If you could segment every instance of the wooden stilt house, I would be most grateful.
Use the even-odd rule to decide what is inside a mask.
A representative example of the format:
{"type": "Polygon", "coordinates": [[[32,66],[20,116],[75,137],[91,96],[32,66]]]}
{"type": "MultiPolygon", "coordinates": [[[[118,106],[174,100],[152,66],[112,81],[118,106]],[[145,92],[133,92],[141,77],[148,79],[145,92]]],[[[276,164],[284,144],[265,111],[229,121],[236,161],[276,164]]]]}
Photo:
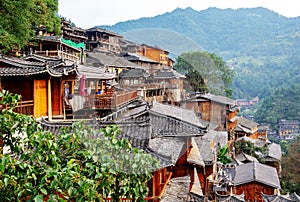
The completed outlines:
{"type": "Polygon", "coordinates": [[[49,60],[43,57],[35,56],[29,57],[25,59],[21,59],[14,57],[0,56],[0,69],[1,87],[13,93],[19,94],[23,97],[16,110],[21,113],[32,115],[36,117],[46,116],[50,119],[55,116],[63,116],[64,88],[67,81],[69,85],[69,89],[71,90],[78,72],[74,63],[69,63],[69,64],[61,59],[53,59],[49,60]]]}

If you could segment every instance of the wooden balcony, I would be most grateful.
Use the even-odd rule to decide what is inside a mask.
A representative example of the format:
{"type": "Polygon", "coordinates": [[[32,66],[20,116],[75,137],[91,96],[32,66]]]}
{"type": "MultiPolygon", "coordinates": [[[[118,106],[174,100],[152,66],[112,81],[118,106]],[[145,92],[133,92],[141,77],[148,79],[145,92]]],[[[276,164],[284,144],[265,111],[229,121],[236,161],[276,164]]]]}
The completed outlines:
{"type": "MultiPolygon", "coordinates": [[[[19,101],[17,106],[15,107],[14,112],[15,112],[28,115],[33,115],[34,111],[34,105],[33,100],[21,101],[23,100],[19,101]]],[[[5,109],[9,109],[10,108],[7,104],[5,107],[5,109]]]]}
{"type": "Polygon", "coordinates": [[[56,57],[58,56],[59,58],[63,58],[70,61],[75,62],[77,64],[79,64],[80,58],[72,54],[67,53],[62,51],[56,50],[47,50],[45,51],[35,51],[35,54],[38,55],[48,57],[56,57]]]}
{"type": "Polygon", "coordinates": [[[137,99],[138,98],[137,91],[130,91],[128,92],[117,92],[100,95],[95,95],[95,97],[91,99],[93,99],[94,106],[92,107],[95,109],[116,109],[121,107],[137,99]]]}

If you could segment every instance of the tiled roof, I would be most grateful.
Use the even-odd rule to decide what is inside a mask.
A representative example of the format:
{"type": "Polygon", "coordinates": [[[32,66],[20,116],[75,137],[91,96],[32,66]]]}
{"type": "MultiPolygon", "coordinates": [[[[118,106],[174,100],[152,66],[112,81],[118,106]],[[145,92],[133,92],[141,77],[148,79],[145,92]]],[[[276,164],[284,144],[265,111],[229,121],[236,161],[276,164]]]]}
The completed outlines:
{"type": "Polygon", "coordinates": [[[153,157],[159,161],[159,165],[160,167],[158,168],[165,168],[170,166],[174,166],[174,161],[171,157],[167,157],[164,155],[162,155],[151,149],[147,147],[146,147],[142,149],[144,150],[144,151],[149,154],[153,157]]]}
{"type": "Polygon", "coordinates": [[[300,202],[300,197],[295,193],[284,195],[279,194],[275,195],[269,195],[262,193],[262,197],[265,202],[300,202]]]}
{"type": "Polygon", "coordinates": [[[187,162],[193,164],[198,165],[204,167],[205,165],[204,163],[198,147],[196,142],[193,137],[192,140],[191,145],[192,147],[190,153],[187,158],[187,162]]]}
{"type": "Polygon", "coordinates": [[[0,67],[0,76],[26,76],[39,74],[46,73],[54,77],[60,77],[64,75],[66,75],[72,72],[76,72],[77,74],[77,70],[74,64],[70,65],[65,65],[62,61],[60,62],[55,61],[55,62],[51,61],[39,62],[25,61],[27,60],[11,57],[2,56],[0,59],[0,63],[2,63],[0,67]]]}
{"type": "Polygon", "coordinates": [[[131,53],[127,52],[129,53],[127,53],[120,55],[130,61],[140,61],[144,62],[151,63],[159,64],[159,62],[157,62],[146,57],[139,54],[131,53]]]}
{"type": "Polygon", "coordinates": [[[257,128],[259,124],[251,120],[244,117],[238,117],[238,125],[242,127],[246,128],[250,130],[253,130],[256,126],[257,128]]]}
{"type": "Polygon", "coordinates": [[[197,170],[195,166],[194,169],[194,183],[193,181],[192,187],[190,191],[191,193],[195,194],[195,195],[200,197],[203,196],[203,193],[200,183],[198,176],[197,170]]]}
{"type": "Polygon", "coordinates": [[[281,160],[282,154],[280,145],[275,143],[270,143],[272,144],[268,145],[268,153],[267,157],[270,157],[276,160],[281,160]]]}
{"type": "Polygon", "coordinates": [[[185,151],[183,148],[183,147],[186,143],[187,140],[184,138],[155,138],[149,140],[149,144],[148,148],[149,148],[162,156],[164,156],[172,160],[173,165],[175,165],[176,161],[183,155],[185,151]]]}
{"type": "Polygon", "coordinates": [[[245,194],[237,195],[232,195],[234,194],[228,195],[221,195],[217,193],[216,196],[216,201],[221,202],[221,201],[232,202],[245,202],[244,195],[245,194]]]}
{"type": "Polygon", "coordinates": [[[57,42],[61,41],[60,40],[60,37],[56,36],[49,36],[37,35],[36,38],[44,41],[57,42]]]}
{"type": "Polygon", "coordinates": [[[255,157],[248,155],[244,153],[241,153],[235,156],[235,158],[236,160],[244,163],[247,162],[254,161],[258,161],[255,157]]]}
{"type": "Polygon", "coordinates": [[[170,52],[165,49],[161,48],[157,46],[151,46],[147,44],[141,44],[141,46],[143,46],[154,49],[168,52],[168,53],[170,52]]]}
{"type": "Polygon", "coordinates": [[[222,148],[223,147],[227,144],[227,132],[225,131],[219,131],[209,130],[207,134],[206,135],[202,137],[198,137],[194,138],[196,142],[200,152],[202,159],[206,164],[210,164],[213,162],[214,158],[214,149],[219,142],[222,148]]]}
{"type": "Polygon", "coordinates": [[[269,186],[275,188],[280,188],[280,184],[276,168],[259,163],[259,162],[254,161],[252,162],[240,165],[236,167],[236,171],[234,179],[234,183],[236,186],[239,185],[245,184],[251,182],[258,182],[269,186]]]}
{"type": "Polygon", "coordinates": [[[119,121],[133,121],[138,120],[144,118],[150,121],[150,129],[152,138],[161,137],[188,137],[203,136],[207,131],[207,125],[195,116],[194,112],[190,110],[186,110],[182,108],[174,106],[156,103],[152,105],[148,104],[149,105],[143,104],[134,108],[129,110],[119,117],[119,121]]]}
{"type": "Polygon", "coordinates": [[[62,59],[57,57],[57,58],[52,57],[48,57],[34,54],[30,54],[32,55],[28,55],[23,58],[27,61],[36,62],[43,62],[43,63],[47,61],[49,62],[53,62],[60,63],[62,62],[62,59]]]}
{"type": "Polygon", "coordinates": [[[86,59],[86,63],[89,64],[93,64],[98,63],[99,65],[97,66],[103,66],[107,67],[107,66],[111,67],[128,68],[142,68],[136,64],[129,61],[122,57],[117,56],[111,53],[107,53],[95,51],[94,51],[92,52],[87,53],[88,57],[86,59]]]}
{"type": "Polygon", "coordinates": [[[84,75],[87,77],[85,78],[98,79],[113,79],[118,77],[116,75],[112,73],[106,72],[106,69],[103,67],[91,67],[80,65],[78,65],[78,71],[80,75],[84,75]]]}
{"type": "Polygon", "coordinates": [[[254,139],[246,136],[244,136],[239,138],[235,141],[248,141],[254,144],[255,146],[262,147],[267,144],[267,142],[263,140],[258,139],[254,139]]]}
{"type": "Polygon", "coordinates": [[[162,197],[161,202],[171,202],[188,201],[189,188],[190,184],[190,176],[186,176],[182,177],[172,178],[169,182],[162,197]]]}
{"type": "Polygon", "coordinates": [[[147,72],[143,69],[130,69],[126,70],[123,70],[120,74],[120,79],[135,78],[146,78],[150,76],[150,74],[149,73],[145,73],[147,72]]]}
{"type": "Polygon", "coordinates": [[[204,128],[208,127],[208,125],[204,125],[207,123],[202,121],[196,116],[196,115],[194,111],[186,109],[172,105],[160,104],[162,103],[155,102],[150,110],[151,112],[156,113],[174,118],[199,127],[204,128]]]}
{"type": "Polygon", "coordinates": [[[192,178],[189,175],[181,177],[172,178],[168,183],[162,197],[160,201],[163,202],[200,202],[205,201],[205,197],[203,194],[197,174],[196,168],[194,168],[194,182],[192,182],[192,178]],[[191,189],[190,190],[190,185],[192,185],[191,189]]]}
{"type": "Polygon", "coordinates": [[[195,97],[205,98],[209,100],[223,104],[234,105],[236,105],[236,101],[227,97],[219,95],[216,95],[208,93],[206,94],[200,94],[195,97]]]}
{"type": "Polygon", "coordinates": [[[185,76],[181,74],[174,70],[158,70],[154,76],[155,79],[159,79],[172,78],[186,78],[185,76]]]}
{"type": "Polygon", "coordinates": [[[122,36],[112,31],[100,28],[96,26],[85,30],[87,32],[85,33],[94,32],[99,32],[106,33],[110,35],[115,36],[122,37],[122,36]]]}

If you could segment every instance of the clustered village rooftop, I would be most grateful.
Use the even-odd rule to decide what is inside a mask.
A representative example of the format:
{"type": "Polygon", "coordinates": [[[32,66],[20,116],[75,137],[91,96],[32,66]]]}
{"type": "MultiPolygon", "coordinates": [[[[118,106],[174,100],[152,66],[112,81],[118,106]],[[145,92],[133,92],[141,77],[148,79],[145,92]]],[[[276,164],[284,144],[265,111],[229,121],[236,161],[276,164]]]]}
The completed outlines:
{"type": "Polygon", "coordinates": [[[76,120],[85,119],[91,124],[101,127],[115,123],[121,128],[121,136],[130,140],[133,146],[142,149],[156,158],[160,163],[160,169],[153,171],[153,176],[148,185],[150,192],[145,198],[150,201],[296,201],[300,201],[299,197],[294,193],[285,196],[280,194],[281,153],[279,145],[269,142],[267,136],[268,129],[244,117],[238,117],[238,109],[236,101],[223,96],[206,93],[188,95],[183,88],[183,83],[185,76],[175,71],[172,67],[175,61],[169,58],[169,52],[161,48],[144,44],[136,44],[125,39],[116,33],[96,27],[85,30],[74,26],[68,21],[62,18],[62,36],[55,36],[42,30],[38,31],[35,43],[29,43],[26,53],[18,57],[0,55],[0,87],[23,96],[15,111],[36,117],[44,129],[57,133],[60,127],[66,126],[76,120]],[[234,143],[240,141],[248,141],[258,146],[267,148],[267,152],[259,154],[264,163],[260,163],[255,157],[235,151],[234,143]],[[233,161],[225,165],[217,161],[217,148],[227,146],[233,161]]]}

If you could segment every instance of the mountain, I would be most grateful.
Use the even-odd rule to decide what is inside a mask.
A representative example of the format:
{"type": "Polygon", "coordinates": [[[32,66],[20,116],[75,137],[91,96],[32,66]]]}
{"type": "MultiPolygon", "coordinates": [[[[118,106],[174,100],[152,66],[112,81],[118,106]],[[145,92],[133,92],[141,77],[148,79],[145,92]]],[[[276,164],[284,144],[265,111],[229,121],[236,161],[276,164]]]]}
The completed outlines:
{"type": "Polygon", "coordinates": [[[211,8],[201,11],[197,11],[190,8],[182,9],[178,8],[171,12],[153,17],[127,21],[118,23],[112,26],[100,26],[103,28],[114,31],[122,35],[127,39],[140,43],[141,41],[150,45],[156,45],[168,50],[175,55],[192,50],[203,49],[221,56],[225,60],[234,68],[237,73],[233,83],[233,98],[253,98],[257,96],[263,98],[272,94],[279,87],[284,84],[288,86],[299,79],[299,74],[300,46],[300,17],[294,18],[287,18],[265,8],[260,8],[225,9],[211,8]],[[179,35],[181,40],[178,40],[179,35]]]}

